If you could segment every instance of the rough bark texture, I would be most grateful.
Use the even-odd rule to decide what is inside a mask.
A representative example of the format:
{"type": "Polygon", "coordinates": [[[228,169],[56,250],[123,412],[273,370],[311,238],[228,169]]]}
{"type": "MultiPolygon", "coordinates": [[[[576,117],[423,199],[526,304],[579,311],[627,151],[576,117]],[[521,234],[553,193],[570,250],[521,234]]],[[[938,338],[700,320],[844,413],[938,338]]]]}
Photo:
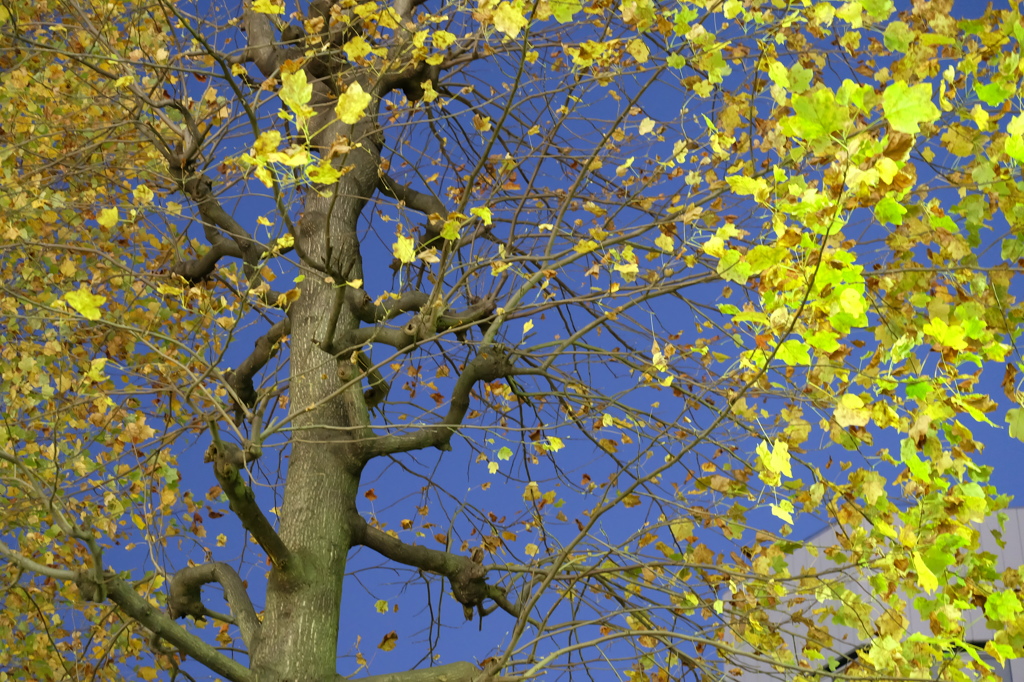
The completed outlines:
{"type": "MultiPolygon", "coordinates": [[[[303,214],[318,218],[299,222],[301,231],[296,237],[306,264],[325,264],[327,272],[309,273],[300,286],[300,298],[291,306],[291,411],[294,429],[279,534],[295,559],[287,569],[273,568],[269,580],[260,646],[252,654],[252,669],[259,682],[334,680],[342,586],[348,554],[352,545],[351,519],[356,512],[355,501],[359,483],[361,439],[368,437],[368,414],[359,382],[351,382],[345,389],[334,358],[322,349],[360,325],[349,306],[343,305],[332,330],[325,312],[333,309],[342,283],[362,278],[362,263],[356,231],[358,216],[378,185],[379,148],[374,141],[370,122],[352,127],[335,119],[330,87],[323,81],[315,82],[312,104],[318,113],[310,123],[310,146],[325,152],[341,136],[363,144],[333,161],[337,168],[349,167],[329,196],[308,192],[303,214]]],[[[266,18],[248,16],[249,44],[257,47],[272,39],[266,18]]],[[[268,78],[275,73],[278,61],[273,53],[256,54],[256,64],[268,78]]],[[[373,90],[371,84],[363,83],[365,91],[373,90]]]]}

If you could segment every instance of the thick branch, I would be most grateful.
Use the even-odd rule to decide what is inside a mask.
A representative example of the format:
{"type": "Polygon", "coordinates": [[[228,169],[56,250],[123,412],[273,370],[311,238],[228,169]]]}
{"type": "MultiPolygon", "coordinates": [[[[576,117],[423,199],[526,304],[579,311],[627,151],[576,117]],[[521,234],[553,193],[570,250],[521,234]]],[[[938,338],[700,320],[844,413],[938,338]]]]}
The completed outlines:
{"type": "Polygon", "coordinates": [[[451,582],[453,595],[463,606],[468,619],[472,617],[474,608],[481,607],[485,599],[492,599],[513,616],[518,618],[518,612],[505,596],[503,589],[486,583],[487,568],[470,558],[418,545],[410,545],[370,525],[360,515],[352,514],[353,536],[356,542],[373,550],[393,561],[445,576],[451,582]]]}
{"type": "Polygon", "coordinates": [[[63,581],[76,579],[77,574],[66,569],[59,569],[41,564],[27,557],[12,549],[0,540],[0,556],[12,563],[21,569],[56,580],[61,580],[63,581]]]}
{"type": "MultiPolygon", "coordinates": [[[[172,173],[176,178],[183,193],[190,197],[197,206],[207,239],[215,249],[230,236],[236,250],[229,251],[224,247],[218,247],[224,250],[223,255],[236,255],[241,257],[244,263],[247,277],[251,285],[256,286],[260,261],[263,257],[264,250],[251,236],[221,205],[212,192],[212,182],[206,175],[200,174],[184,179],[184,171],[172,168],[172,173]]],[[[174,269],[179,274],[188,279],[186,272],[191,268],[198,267],[190,264],[174,269]]],[[[211,270],[216,261],[209,266],[211,270]]]]}
{"type": "Polygon", "coordinates": [[[201,591],[202,586],[211,582],[218,582],[222,587],[233,618],[240,630],[243,641],[251,652],[255,647],[261,624],[243,583],[237,572],[229,565],[219,561],[198,566],[187,567],[175,573],[170,582],[168,604],[170,616],[175,619],[190,615],[199,621],[212,614],[202,602],[201,591]]]}
{"type": "Polygon", "coordinates": [[[275,31],[272,23],[268,15],[252,11],[247,1],[243,17],[247,40],[247,45],[245,51],[245,60],[253,62],[265,77],[270,77],[276,73],[283,58],[284,51],[274,45],[275,31]]]}
{"type": "Polygon", "coordinates": [[[485,674],[478,668],[470,662],[462,661],[424,669],[357,678],[338,677],[338,682],[387,682],[473,682],[485,674]]]}
{"type": "Polygon", "coordinates": [[[77,574],[76,582],[85,597],[106,593],[107,597],[121,608],[125,614],[137,621],[160,638],[207,667],[215,673],[235,682],[249,682],[253,679],[249,669],[225,656],[212,647],[177,624],[173,619],[136,592],[133,587],[112,573],[104,574],[104,585],[96,585],[93,571],[83,571],[77,574]]]}
{"type": "Polygon", "coordinates": [[[238,400],[250,409],[255,403],[258,397],[253,380],[256,373],[264,367],[279,349],[282,338],[289,334],[291,329],[290,318],[286,317],[273,325],[270,330],[256,341],[253,352],[243,361],[239,367],[228,376],[228,381],[238,400]]]}
{"type": "Polygon", "coordinates": [[[221,441],[210,445],[206,453],[205,461],[213,461],[216,478],[228,498],[232,510],[239,518],[243,526],[247,530],[266,553],[272,564],[280,570],[286,570],[292,561],[290,552],[256,502],[254,493],[241,476],[240,469],[245,460],[243,451],[235,445],[221,441]]]}
{"type": "Polygon", "coordinates": [[[450,449],[450,440],[457,431],[469,409],[471,389],[478,381],[489,381],[516,374],[516,370],[501,349],[492,346],[482,351],[466,365],[457,381],[452,393],[449,410],[445,418],[438,424],[423,427],[412,433],[387,436],[367,445],[364,461],[376,456],[410,451],[433,446],[443,450],[450,449]]]}
{"type": "MultiPolygon", "coordinates": [[[[343,340],[350,345],[360,345],[370,342],[379,342],[401,350],[417,342],[431,338],[434,334],[451,329],[465,328],[490,316],[495,310],[495,298],[489,296],[472,304],[462,311],[449,311],[437,316],[433,324],[428,323],[426,315],[418,314],[400,329],[367,327],[356,330],[343,340]]],[[[371,323],[389,320],[405,312],[422,309],[430,300],[429,295],[418,291],[406,292],[399,299],[375,305],[362,290],[350,290],[349,304],[356,317],[364,322],[371,323]]]]}
{"type": "Polygon", "coordinates": [[[360,321],[371,324],[391,319],[402,313],[418,310],[429,301],[429,295],[420,291],[412,291],[404,293],[397,299],[392,299],[376,305],[364,290],[349,288],[346,292],[346,301],[353,313],[360,321]]]}
{"type": "Polygon", "coordinates": [[[212,245],[210,249],[200,258],[177,263],[172,267],[172,272],[180,276],[190,283],[201,281],[210,275],[216,267],[220,259],[225,256],[241,258],[242,254],[234,242],[224,239],[220,239],[212,245]]]}

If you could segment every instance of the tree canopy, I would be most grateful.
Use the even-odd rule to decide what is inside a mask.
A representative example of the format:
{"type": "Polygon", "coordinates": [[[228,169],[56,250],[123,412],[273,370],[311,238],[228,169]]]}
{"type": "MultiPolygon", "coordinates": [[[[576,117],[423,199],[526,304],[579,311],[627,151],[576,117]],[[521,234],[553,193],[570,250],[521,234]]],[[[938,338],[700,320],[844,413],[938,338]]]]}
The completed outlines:
{"type": "Polygon", "coordinates": [[[979,523],[1008,506],[981,457],[986,438],[1024,438],[1018,333],[1024,311],[1015,296],[1024,252],[1024,123],[1019,92],[1024,24],[1018,10],[952,6],[952,2],[721,0],[417,0],[207,1],[6,0],[0,7],[0,334],[0,481],[6,502],[0,516],[0,679],[222,679],[234,682],[313,682],[388,674],[391,682],[555,679],[716,680],[756,670],[800,682],[828,677],[962,681],[990,672],[980,650],[1002,663],[1024,650],[1021,574],[981,549],[979,523]],[[987,644],[964,641],[962,619],[974,608],[993,631],[987,644]],[[852,626],[867,644],[853,653],[837,634],[852,626]],[[798,539],[827,523],[834,531],[819,545],[798,539]],[[909,612],[929,623],[929,632],[908,633],[909,612]],[[820,557],[813,569],[790,561],[796,551],[820,557]]]}

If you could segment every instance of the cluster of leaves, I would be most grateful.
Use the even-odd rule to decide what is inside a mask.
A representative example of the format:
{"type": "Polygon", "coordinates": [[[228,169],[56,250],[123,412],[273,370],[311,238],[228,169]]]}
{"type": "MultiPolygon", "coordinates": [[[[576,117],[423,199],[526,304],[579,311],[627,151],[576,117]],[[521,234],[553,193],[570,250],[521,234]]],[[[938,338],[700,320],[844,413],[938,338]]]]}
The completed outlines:
{"type": "MultiPolygon", "coordinates": [[[[176,570],[208,561],[227,546],[258,585],[287,558],[246,505],[277,508],[298,447],[318,438],[363,440],[357,478],[331,508],[355,508],[379,536],[348,572],[359,571],[368,600],[345,595],[349,621],[361,624],[341,636],[358,671],[374,664],[357,647],[379,638],[381,652],[405,649],[406,634],[427,631],[420,655],[452,658],[435,628],[437,589],[405,596],[424,616],[373,621],[390,610],[395,570],[445,575],[468,616],[482,601],[459,595],[459,576],[483,562],[489,597],[516,620],[473,652],[487,673],[525,678],[609,667],[635,679],[716,678],[745,671],[800,680],[850,655],[844,634],[865,647],[857,654],[858,676],[931,679],[937,662],[970,653],[967,665],[941,667],[945,680],[990,672],[961,620],[980,607],[994,634],[984,648],[999,663],[1024,652],[1024,610],[1014,591],[1024,578],[982,551],[979,524],[1008,505],[991,483],[981,441],[993,413],[1008,405],[1009,435],[1024,440],[1015,342],[1024,311],[1014,296],[1024,241],[1024,116],[1018,102],[1021,14],[988,9],[981,18],[962,18],[948,1],[920,4],[898,15],[889,0],[802,4],[725,0],[329,2],[321,14],[259,0],[242,10],[166,0],[144,9],[126,3],[21,1],[0,8],[1,662],[38,678],[59,669],[116,680],[126,664],[147,680],[204,651],[86,590],[110,567],[131,577],[135,594],[159,608],[176,570]],[[181,479],[195,444],[236,442],[262,459],[241,479],[181,479]],[[231,508],[267,554],[255,558],[237,526],[210,542],[202,513],[216,518],[231,508]],[[337,398],[368,382],[360,419],[329,421],[337,398]],[[301,327],[295,304],[330,290],[337,307],[301,327]],[[253,45],[258,28],[287,17],[302,37],[253,45]],[[802,518],[835,530],[806,544],[788,538],[802,518]],[[930,632],[908,633],[910,608],[930,623],[930,632]],[[332,347],[332,327],[350,324],[349,342],[332,347]],[[63,613],[77,609],[88,625],[67,626],[63,613]]],[[[214,637],[220,646],[254,645],[226,625],[214,637]]],[[[224,662],[217,674],[252,679],[224,662]]]]}

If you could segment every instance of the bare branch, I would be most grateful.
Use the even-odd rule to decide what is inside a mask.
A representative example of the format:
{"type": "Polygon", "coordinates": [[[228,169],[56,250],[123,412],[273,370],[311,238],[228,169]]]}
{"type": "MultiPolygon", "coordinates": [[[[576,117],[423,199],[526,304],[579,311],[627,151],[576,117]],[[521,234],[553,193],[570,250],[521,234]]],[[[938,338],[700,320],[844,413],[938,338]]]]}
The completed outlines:
{"type": "MultiPolygon", "coordinates": [[[[258,282],[258,266],[264,254],[264,248],[254,240],[251,236],[219,203],[212,191],[212,180],[204,174],[193,175],[186,178],[186,170],[172,168],[172,172],[182,191],[194,201],[201,217],[206,237],[210,244],[216,247],[230,237],[236,249],[221,247],[224,255],[236,255],[244,260],[247,278],[254,287],[258,282]]],[[[186,268],[176,269],[185,278],[186,268]]],[[[215,262],[210,264],[211,271],[215,262]]]]}
{"type": "Polygon", "coordinates": [[[486,599],[492,599],[513,616],[518,617],[518,612],[505,596],[503,589],[486,583],[487,568],[470,558],[418,545],[410,545],[370,525],[360,515],[352,514],[353,535],[357,542],[396,562],[445,576],[451,582],[453,595],[463,606],[468,619],[472,617],[474,609],[481,606],[486,599]]]}
{"type": "MultiPolygon", "coordinates": [[[[429,668],[357,678],[351,682],[472,682],[482,678],[488,680],[492,679],[473,664],[465,661],[461,661],[429,668]]],[[[349,682],[351,678],[339,676],[336,682],[349,682]]]]}
{"type": "MultiPolygon", "coordinates": [[[[351,345],[361,345],[371,342],[379,342],[402,350],[416,343],[430,338],[440,332],[455,329],[458,337],[460,328],[467,328],[489,317],[496,308],[495,297],[488,296],[473,303],[461,311],[448,311],[440,315],[431,323],[426,315],[417,314],[402,329],[365,327],[355,330],[345,339],[351,345]]],[[[389,320],[405,312],[419,311],[430,301],[430,295],[417,291],[404,293],[398,300],[377,304],[373,303],[363,290],[352,290],[348,296],[353,314],[363,322],[376,322],[389,320]]]]}
{"type": "Polygon", "coordinates": [[[211,582],[218,582],[222,587],[233,618],[240,630],[243,640],[250,651],[255,648],[261,624],[243,582],[233,567],[220,561],[196,566],[187,567],[176,572],[170,581],[168,603],[170,617],[177,619],[190,615],[199,621],[214,614],[202,603],[201,590],[202,586],[211,582]]]}
{"type": "Polygon", "coordinates": [[[362,289],[349,288],[346,294],[346,301],[355,316],[361,321],[367,323],[381,322],[391,319],[404,312],[417,311],[429,301],[429,295],[420,291],[412,291],[403,293],[398,299],[389,300],[379,304],[375,304],[367,293],[362,289]]]}
{"type": "Polygon", "coordinates": [[[200,258],[177,263],[170,269],[173,273],[180,276],[188,282],[192,283],[201,281],[210,275],[215,269],[220,259],[225,256],[241,258],[242,254],[235,243],[221,238],[200,258]]]}
{"type": "Polygon", "coordinates": [[[244,360],[238,368],[229,374],[228,381],[232,388],[237,399],[247,408],[251,408],[255,403],[258,397],[253,381],[254,377],[280,349],[280,343],[283,338],[290,333],[291,325],[290,318],[286,317],[273,325],[266,334],[257,339],[253,352],[244,360]]]}
{"type": "Polygon", "coordinates": [[[398,452],[405,452],[433,446],[443,450],[451,449],[450,442],[468,411],[470,404],[470,394],[473,387],[478,381],[492,381],[499,378],[524,373],[516,370],[502,349],[492,346],[482,351],[468,363],[459,377],[453,390],[448,414],[440,423],[421,428],[411,433],[387,436],[367,445],[363,458],[365,462],[373,457],[398,452]]]}
{"type": "Polygon", "coordinates": [[[256,502],[254,493],[242,478],[240,471],[245,461],[245,456],[242,450],[233,444],[221,441],[212,443],[206,451],[205,461],[212,461],[217,479],[229,500],[230,508],[239,518],[243,526],[247,530],[266,553],[272,564],[279,569],[286,570],[291,562],[291,553],[279,536],[256,502]]]}

